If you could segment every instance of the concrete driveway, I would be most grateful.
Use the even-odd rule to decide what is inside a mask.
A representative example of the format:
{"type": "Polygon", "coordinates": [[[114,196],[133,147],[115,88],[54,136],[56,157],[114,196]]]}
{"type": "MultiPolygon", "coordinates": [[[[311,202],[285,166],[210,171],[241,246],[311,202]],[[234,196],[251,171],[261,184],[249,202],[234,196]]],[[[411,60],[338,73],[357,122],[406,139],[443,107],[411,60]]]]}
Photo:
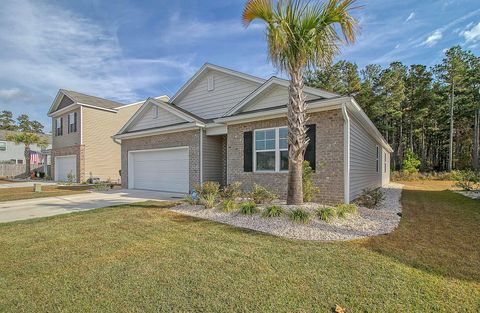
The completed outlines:
{"type": "Polygon", "coordinates": [[[121,189],[123,190],[117,190],[105,192],[99,192],[95,191],[84,194],[56,197],[50,197],[35,199],[12,201],[0,202],[0,223],[5,222],[57,215],[88,210],[110,206],[150,200],[177,200],[182,199],[183,194],[176,194],[152,191],[121,189]]]}
{"type": "Polygon", "coordinates": [[[4,183],[0,184],[0,189],[7,188],[14,188],[29,187],[33,187],[33,186],[35,183],[40,184],[44,186],[53,185],[57,185],[57,183],[55,182],[32,181],[20,181],[16,182],[12,181],[14,182],[4,183]]]}

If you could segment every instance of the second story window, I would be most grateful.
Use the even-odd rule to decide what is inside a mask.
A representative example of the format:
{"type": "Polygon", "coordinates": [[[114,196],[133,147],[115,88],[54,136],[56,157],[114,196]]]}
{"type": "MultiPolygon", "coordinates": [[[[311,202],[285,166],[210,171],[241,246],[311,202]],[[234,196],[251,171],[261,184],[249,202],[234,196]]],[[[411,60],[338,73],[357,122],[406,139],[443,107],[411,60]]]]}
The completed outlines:
{"type": "Polygon", "coordinates": [[[57,118],[55,121],[55,135],[58,136],[62,136],[63,131],[62,122],[62,118],[57,118]]]}
{"type": "Polygon", "coordinates": [[[77,113],[75,112],[68,114],[68,133],[73,133],[77,131],[77,113]]]}
{"type": "Polygon", "coordinates": [[[2,141],[0,141],[0,151],[6,151],[7,147],[6,146],[6,142],[2,141]]]}

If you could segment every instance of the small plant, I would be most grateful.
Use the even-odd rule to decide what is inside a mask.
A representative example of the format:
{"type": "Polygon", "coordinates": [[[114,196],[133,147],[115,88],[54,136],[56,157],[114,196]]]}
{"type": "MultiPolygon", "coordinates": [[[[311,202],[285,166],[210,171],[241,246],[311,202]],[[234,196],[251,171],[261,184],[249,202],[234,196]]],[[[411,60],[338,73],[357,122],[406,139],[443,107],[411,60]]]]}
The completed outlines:
{"type": "Polygon", "coordinates": [[[270,203],[271,202],[275,199],[277,198],[275,194],[269,191],[264,187],[260,185],[256,184],[254,184],[252,191],[250,194],[250,196],[256,204],[266,203],[270,203]]]}
{"type": "Polygon", "coordinates": [[[70,171],[67,175],[67,183],[70,185],[74,183],[76,179],[75,174],[74,175],[72,171],[70,171]]]}
{"type": "Polygon", "coordinates": [[[224,199],[227,199],[234,200],[240,196],[241,196],[242,190],[241,192],[241,187],[242,183],[237,181],[235,181],[230,184],[224,187],[221,193],[221,197],[224,199]]]}
{"type": "Polygon", "coordinates": [[[336,209],[337,216],[341,218],[345,218],[347,215],[352,214],[356,214],[358,213],[358,209],[356,205],[354,204],[341,204],[337,206],[336,205],[335,211],[336,209]]]}
{"type": "Polygon", "coordinates": [[[184,200],[188,203],[192,205],[197,205],[199,201],[198,202],[198,198],[196,198],[194,199],[191,194],[184,196],[184,200]]]}
{"type": "Polygon", "coordinates": [[[456,171],[452,177],[455,181],[455,186],[463,189],[464,190],[469,191],[478,190],[480,186],[479,187],[480,177],[480,172],[476,172],[471,170],[465,170],[463,171],[456,171]]]}
{"type": "Polygon", "coordinates": [[[337,213],[334,207],[325,207],[327,208],[322,208],[317,210],[316,213],[319,219],[320,219],[328,223],[332,221],[333,219],[337,217],[337,213]]]}
{"type": "Polygon", "coordinates": [[[210,209],[214,207],[216,203],[216,195],[212,194],[206,194],[202,196],[200,196],[200,203],[205,206],[206,209],[210,209]]]}
{"type": "Polygon", "coordinates": [[[384,194],[380,188],[375,188],[377,189],[364,189],[361,196],[357,198],[356,202],[358,205],[366,207],[372,209],[376,207],[384,198],[384,194]]]}
{"type": "Polygon", "coordinates": [[[98,191],[108,191],[110,189],[110,185],[106,182],[96,182],[93,186],[94,189],[98,191]]]}
{"type": "Polygon", "coordinates": [[[231,199],[227,199],[223,201],[221,205],[221,211],[226,212],[230,212],[234,211],[237,207],[237,203],[233,200],[231,199]]]}
{"type": "Polygon", "coordinates": [[[203,197],[207,195],[212,195],[216,197],[218,196],[220,188],[220,184],[217,182],[211,181],[207,181],[203,183],[203,184],[195,186],[195,189],[200,197],[203,197]]]}
{"type": "Polygon", "coordinates": [[[403,171],[410,174],[414,174],[418,173],[419,168],[421,164],[421,162],[417,156],[417,155],[413,153],[410,149],[408,149],[405,154],[405,159],[403,160],[402,167],[403,171]]]}
{"type": "Polygon", "coordinates": [[[312,178],[313,171],[308,161],[304,161],[302,165],[302,170],[303,192],[303,200],[306,202],[311,202],[314,198],[316,194],[320,191],[320,188],[316,186],[315,185],[313,181],[313,176],[312,178]]]}
{"type": "Polygon", "coordinates": [[[297,208],[292,210],[289,215],[291,220],[296,223],[300,223],[304,224],[308,223],[308,222],[310,218],[310,213],[305,210],[301,208],[297,208]]]}
{"type": "Polygon", "coordinates": [[[256,213],[258,213],[259,209],[257,208],[256,203],[252,202],[244,202],[240,204],[240,213],[244,214],[245,215],[252,215],[256,213]]]}
{"type": "Polygon", "coordinates": [[[262,214],[263,217],[278,217],[282,215],[283,215],[284,211],[283,208],[275,205],[271,206],[266,207],[262,214]]]}

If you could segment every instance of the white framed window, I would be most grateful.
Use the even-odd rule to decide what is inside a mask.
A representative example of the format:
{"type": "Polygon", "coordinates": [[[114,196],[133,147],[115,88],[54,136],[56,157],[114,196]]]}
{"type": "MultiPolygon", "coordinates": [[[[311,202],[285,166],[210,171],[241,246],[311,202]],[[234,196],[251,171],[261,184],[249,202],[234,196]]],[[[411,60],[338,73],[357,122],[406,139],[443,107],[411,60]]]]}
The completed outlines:
{"type": "Polygon", "coordinates": [[[72,133],[76,132],[76,113],[74,112],[68,114],[68,133],[72,133]]]}
{"type": "Polygon", "coordinates": [[[388,172],[387,171],[387,155],[385,151],[384,153],[384,173],[388,172]]]}
{"type": "Polygon", "coordinates": [[[0,141],[0,151],[5,151],[7,150],[7,146],[6,145],[8,144],[4,141],[0,141]]]}
{"type": "Polygon", "coordinates": [[[55,122],[56,129],[55,130],[55,135],[57,136],[61,136],[62,134],[62,118],[57,118],[55,122]]]}
{"type": "Polygon", "coordinates": [[[287,127],[276,127],[278,128],[259,129],[254,131],[254,172],[277,172],[288,171],[288,143],[287,136],[288,132],[287,127]]]}
{"type": "Polygon", "coordinates": [[[376,146],[376,171],[378,174],[379,170],[379,146],[376,146]]]}
{"type": "Polygon", "coordinates": [[[207,82],[207,91],[213,91],[215,88],[215,83],[214,76],[212,75],[208,77],[207,82]]]}

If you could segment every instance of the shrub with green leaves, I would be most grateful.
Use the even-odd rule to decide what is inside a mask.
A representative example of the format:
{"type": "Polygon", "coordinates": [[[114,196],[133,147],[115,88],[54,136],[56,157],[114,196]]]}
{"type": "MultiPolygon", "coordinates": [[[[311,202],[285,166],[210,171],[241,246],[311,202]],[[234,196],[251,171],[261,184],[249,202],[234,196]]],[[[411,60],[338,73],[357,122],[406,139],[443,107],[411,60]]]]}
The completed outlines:
{"type": "Polygon", "coordinates": [[[282,215],[283,215],[284,211],[282,207],[274,205],[273,205],[265,208],[262,214],[263,217],[278,217],[282,215]]]}
{"type": "Polygon", "coordinates": [[[237,203],[234,200],[230,199],[225,199],[221,204],[221,208],[220,206],[221,211],[226,212],[230,212],[234,211],[237,207],[237,203]]]}
{"type": "Polygon", "coordinates": [[[359,205],[362,206],[372,209],[376,207],[380,202],[384,200],[384,195],[381,189],[382,188],[377,188],[373,189],[364,189],[361,195],[357,198],[355,202],[359,205]]]}
{"type": "Polygon", "coordinates": [[[240,213],[241,213],[245,215],[252,215],[259,212],[259,210],[256,205],[256,203],[250,201],[248,202],[242,202],[240,205],[240,213]]]}
{"type": "Polygon", "coordinates": [[[264,187],[260,185],[256,184],[254,184],[252,191],[250,194],[250,196],[256,204],[267,203],[269,203],[276,199],[277,197],[275,194],[269,191],[264,187]]]}
{"type": "Polygon", "coordinates": [[[338,217],[343,218],[350,214],[357,214],[358,212],[358,207],[354,204],[339,204],[341,205],[337,205],[335,209],[338,217]]]}
{"type": "Polygon", "coordinates": [[[216,197],[218,196],[220,188],[220,184],[217,182],[211,181],[207,181],[200,185],[196,185],[195,188],[197,192],[200,197],[204,197],[206,195],[213,195],[216,197]]]}
{"type": "Polygon", "coordinates": [[[199,197],[200,203],[205,206],[206,209],[209,209],[214,207],[216,203],[216,195],[212,194],[206,194],[199,197]]]}
{"type": "Polygon", "coordinates": [[[402,164],[402,168],[404,172],[412,174],[418,173],[419,168],[421,164],[421,162],[416,154],[415,154],[409,149],[405,152],[405,157],[402,164]]]}
{"type": "Polygon", "coordinates": [[[333,207],[324,207],[326,208],[321,208],[316,211],[318,218],[328,223],[332,221],[333,219],[337,217],[337,213],[335,208],[333,207]]]}
{"type": "Polygon", "coordinates": [[[308,161],[305,160],[302,165],[302,170],[303,192],[303,200],[306,202],[311,202],[314,198],[316,194],[320,191],[319,187],[315,186],[312,175],[313,175],[313,171],[308,161]]]}
{"type": "Polygon", "coordinates": [[[235,181],[230,184],[224,187],[221,193],[221,197],[224,199],[229,199],[234,200],[239,197],[241,196],[242,192],[241,188],[242,184],[241,182],[235,181]]]}
{"type": "Polygon", "coordinates": [[[462,190],[470,191],[477,190],[480,188],[479,184],[480,180],[480,172],[478,172],[470,170],[465,170],[463,171],[455,171],[455,172],[452,176],[452,177],[455,181],[455,186],[464,189],[462,190]]]}
{"type": "Polygon", "coordinates": [[[188,203],[192,205],[197,205],[199,201],[198,202],[198,198],[194,199],[193,198],[191,194],[184,196],[184,200],[188,203]]]}
{"type": "Polygon", "coordinates": [[[305,224],[310,220],[310,213],[305,210],[301,208],[295,208],[297,209],[293,209],[289,214],[289,216],[292,221],[296,223],[300,223],[305,224]]]}

